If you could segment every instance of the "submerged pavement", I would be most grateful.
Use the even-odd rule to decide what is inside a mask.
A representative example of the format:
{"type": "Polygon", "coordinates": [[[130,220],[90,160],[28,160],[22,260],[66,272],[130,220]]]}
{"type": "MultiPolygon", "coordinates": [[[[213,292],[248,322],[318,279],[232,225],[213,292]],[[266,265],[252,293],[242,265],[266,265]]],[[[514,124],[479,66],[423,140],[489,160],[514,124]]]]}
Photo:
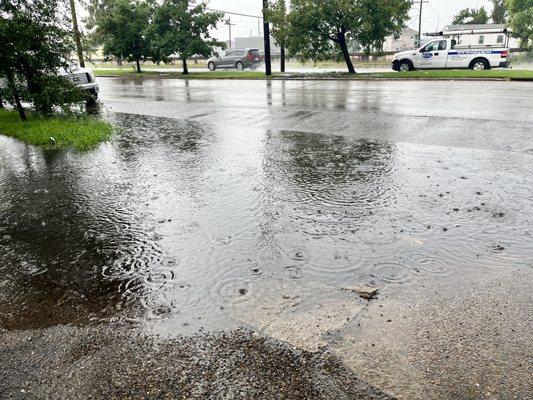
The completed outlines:
{"type": "Polygon", "coordinates": [[[0,138],[0,364],[2,368],[0,397],[28,398],[138,398],[383,398],[386,394],[401,398],[527,398],[531,393],[532,272],[533,168],[533,93],[529,84],[504,82],[353,82],[128,80],[101,78],[101,98],[109,118],[120,130],[113,140],[88,153],[41,151],[7,138],[0,138]],[[379,287],[377,298],[367,301],[356,294],[360,286],[379,287]]]}

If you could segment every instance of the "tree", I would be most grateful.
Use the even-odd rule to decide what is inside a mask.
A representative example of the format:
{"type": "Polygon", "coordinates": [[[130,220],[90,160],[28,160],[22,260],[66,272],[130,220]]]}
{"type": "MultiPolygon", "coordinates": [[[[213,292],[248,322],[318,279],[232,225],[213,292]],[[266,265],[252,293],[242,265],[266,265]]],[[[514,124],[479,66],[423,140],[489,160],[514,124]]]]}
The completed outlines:
{"type": "Polygon", "coordinates": [[[73,31],[77,54],[79,62],[80,67],[85,67],[85,63],[83,53],[82,41],[81,34],[78,27],[78,22],[77,17],[75,0],[69,0],[70,7],[72,19],[72,27],[73,31]]]}
{"type": "Polygon", "coordinates": [[[286,0],[276,0],[270,2],[268,9],[268,18],[272,25],[271,33],[274,38],[276,43],[280,48],[280,72],[285,72],[285,49],[288,31],[287,26],[287,19],[286,0]]]}
{"type": "Polygon", "coordinates": [[[460,11],[454,18],[452,24],[456,25],[465,24],[487,24],[489,20],[488,14],[485,8],[482,7],[476,10],[472,8],[473,9],[466,8],[460,11]]]}
{"type": "Polygon", "coordinates": [[[506,4],[508,9],[511,27],[513,31],[513,36],[514,36],[520,39],[522,48],[533,49],[533,0],[506,0],[506,4]]]}
{"type": "Polygon", "coordinates": [[[95,28],[94,35],[95,41],[103,45],[104,56],[136,62],[136,72],[141,73],[140,62],[150,56],[150,44],[147,38],[146,33],[153,15],[155,4],[150,0],[94,0],[89,8],[90,17],[86,20],[88,28],[95,28]]]}
{"type": "Polygon", "coordinates": [[[291,0],[291,9],[287,16],[287,26],[286,45],[291,55],[298,56],[303,59],[311,59],[315,60],[329,58],[340,50],[348,68],[349,73],[356,73],[349,53],[347,44],[349,40],[356,40],[365,46],[378,45],[382,44],[386,36],[392,35],[398,36],[407,20],[411,4],[411,0],[330,0],[326,1],[306,0],[291,0]]]}
{"type": "Polygon", "coordinates": [[[196,55],[207,57],[212,54],[214,47],[224,47],[226,44],[210,37],[210,29],[215,28],[217,23],[223,20],[224,14],[219,12],[210,12],[206,10],[207,6],[204,2],[197,4],[193,1],[187,0],[164,0],[161,5],[157,7],[149,33],[154,61],[167,61],[172,54],[178,54],[183,63],[183,74],[188,74],[187,60],[191,57],[196,55]]]}
{"type": "Polygon", "coordinates": [[[58,75],[60,68],[69,69],[68,60],[73,49],[71,34],[66,26],[68,21],[55,0],[0,0],[0,43],[2,43],[0,61],[0,80],[5,79],[6,85],[1,89],[0,97],[17,107],[21,120],[26,120],[26,115],[22,103],[22,98],[32,102],[37,112],[45,115],[50,114],[56,105],[68,107],[71,101],[78,101],[83,99],[83,93],[66,79],[58,75]]]}
{"type": "Polygon", "coordinates": [[[507,9],[505,4],[505,0],[492,0],[493,6],[493,10],[491,16],[493,23],[498,24],[502,24],[506,23],[507,15],[507,9]]]}

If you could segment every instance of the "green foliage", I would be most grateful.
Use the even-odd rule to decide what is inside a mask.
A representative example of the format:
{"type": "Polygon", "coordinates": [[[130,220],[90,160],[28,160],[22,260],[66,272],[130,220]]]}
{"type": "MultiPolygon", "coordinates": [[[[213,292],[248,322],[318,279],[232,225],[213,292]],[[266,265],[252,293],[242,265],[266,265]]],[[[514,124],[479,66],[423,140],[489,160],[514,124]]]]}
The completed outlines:
{"type": "Polygon", "coordinates": [[[460,11],[454,18],[452,24],[456,25],[463,24],[487,24],[489,20],[488,14],[485,8],[483,7],[477,9],[472,9],[466,8],[460,11]]]}
{"type": "Polygon", "coordinates": [[[493,23],[498,24],[502,24],[506,23],[507,17],[507,9],[505,4],[505,0],[492,0],[493,6],[493,10],[491,15],[492,21],[493,23]]]}
{"type": "Polygon", "coordinates": [[[145,34],[153,15],[155,4],[152,0],[92,0],[89,9],[89,17],[86,22],[89,29],[95,28],[93,35],[96,42],[103,45],[103,52],[106,57],[113,57],[120,60],[136,61],[138,72],[141,72],[140,61],[150,56],[150,44],[145,34]]]}
{"type": "Polygon", "coordinates": [[[404,1],[387,1],[365,0],[360,0],[360,11],[362,16],[359,31],[352,37],[368,52],[371,48],[382,49],[386,37],[391,36],[398,38],[404,25],[408,18],[408,13],[410,9],[411,3],[404,1]]]}
{"type": "Polygon", "coordinates": [[[287,16],[286,47],[291,55],[304,59],[320,60],[330,58],[340,50],[347,65],[349,72],[355,72],[348,52],[347,41],[354,40],[365,48],[375,47],[380,48],[388,35],[399,35],[408,17],[408,12],[411,6],[411,0],[331,0],[327,1],[305,0],[292,0],[291,9],[287,16]]]}
{"type": "Polygon", "coordinates": [[[224,43],[211,38],[209,30],[216,27],[217,23],[223,19],[223,13],[215,12],[210,12],[206,10],[207,5],[203,2],[196,5],[194,1],[186,0],[165,0],[156,9],[152,23],[149,29],[149,34],[154,60],[167,60],[171,54],[178,54],[183,61],[183,73],[188,74],[187,59],[195,55],[206,57],[212,54],[214,47],[225,47],[224,43]]]}
{"type": "Polygon", "coordinates": [[[21,97],[33,103],[37,111],[42,114],[51,114],[54,106],[60,106],[66,109],[70,109],[70,102],[80,101],[85,95],[66,79],[57,76],[60,69],[69,67],[68,60],[73,49],[71,34],[67,28],[68,19],[61,11],[57,1],[51,0],[0,0],[0,41],[1,45],[0,68],[0,78],[4,83],[0,92],[0,97],[17,107],[21,118],[25,119],[25,113],[21,103],[21,97]]]}
{"type": "Polygon", "coordinates": [[[533,49],[533,0],[506,0],[506,4],[509,12],[510,24],[513,31],[513,36],[519,38],[523,47],[530,50],[533,49]]]}
{"type": "Polygon", "coordinates": [[[286,0],[275,0],[269,2],[267,14],[267,19],[272,25],[271,34],[275,41],[279,46],[284,46],[287,39],[288,34],[287,17],[287,13],[286,0]]]}
{"type": "Polygon", "coordinates": [[[109,139],[112,133],[113,129],[109,123],[89,117],[60,117],[46,118],[30,113],[28,122],[21,122],[18,118],[16,112],[0,109],[0,134],[13,137],[24,142],[48,148],[60,148],[71,147],[81,150],[86,150],[95,146],[96,144],[109,139]]]}

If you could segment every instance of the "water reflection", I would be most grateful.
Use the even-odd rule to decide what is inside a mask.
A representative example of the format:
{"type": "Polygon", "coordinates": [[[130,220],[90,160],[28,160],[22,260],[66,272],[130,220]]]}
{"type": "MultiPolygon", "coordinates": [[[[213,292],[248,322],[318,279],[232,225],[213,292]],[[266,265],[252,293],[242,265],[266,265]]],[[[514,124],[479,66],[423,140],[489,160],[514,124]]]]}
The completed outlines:
{"type": "Polygon", "coordinates": [[[307,320],[304,314],[324,304],[343,309],[342,321],[353,312],[354,297],[340,288],[370,283],[405,290],[417,284],[417,279],[439,279],[463,268],[474,268],[484,272],[519,262],[531,262],[529,221],[533,215],[530,164],[517,161],[511,153],[487,158],[481,153],[461,153],[456,150],[357,139],[335,135],[267,130],[246,125],[205,125],[195,121],[112,113],[109,118],[121,129],[112,141],[84,154],[68,151],[42,152],[9,139],[0,139],[0,294],[0,325],[12,329],[67,323],[85,324],[115,317],[142,318],[174,317],[185,323],[198,316],[225,319],[238,316],[239,320],[267,331],[278,316],[297,312],[302,322],[307,320]],[[476,168],[488,173],[465,176],[465,171],[476,168]]]}

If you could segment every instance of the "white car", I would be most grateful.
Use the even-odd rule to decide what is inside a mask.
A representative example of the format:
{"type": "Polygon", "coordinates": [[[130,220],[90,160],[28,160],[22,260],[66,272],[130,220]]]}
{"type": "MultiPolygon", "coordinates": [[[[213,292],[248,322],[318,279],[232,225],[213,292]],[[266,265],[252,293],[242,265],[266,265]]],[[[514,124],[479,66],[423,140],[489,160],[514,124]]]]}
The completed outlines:
{"type": "Polygon", "coordinates": [[[510,66],[509,58],[510,48],[480,47],[469,47],[457,45],[455,39],[445,38],[429,42],[418,50],[413,50],[396,53],[392,62],[392,68],[396,71],[409,71],[417,69],[464,69],[469,68],[475,70],[485,70],[493,68],[505,68],[510,66]]]}
{"type": "Polygon", "coordinates": [[[69,72],[64,70],[60,71],[60,75],[65,77],[81,88],[88,91],[92,96],[95,101],[98,98],[99,88],[92,70],[85,68],[79,68],[69,72]]]}

